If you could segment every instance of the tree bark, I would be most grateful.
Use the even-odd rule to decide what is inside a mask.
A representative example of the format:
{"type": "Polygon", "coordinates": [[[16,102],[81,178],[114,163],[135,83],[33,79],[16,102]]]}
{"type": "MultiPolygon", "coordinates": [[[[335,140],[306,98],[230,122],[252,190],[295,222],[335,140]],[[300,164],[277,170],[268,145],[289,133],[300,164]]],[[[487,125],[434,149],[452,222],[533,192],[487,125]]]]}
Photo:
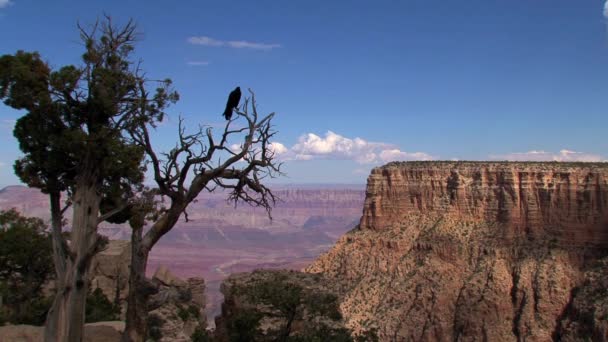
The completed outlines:
{"type": "Polygon", "coordinates": [[[144,342],[147,335],[148,298],[153,294],[157,292],[156,288],[145,276],[148,257],[149,253],[156,242],[176,223],[183,208],[180,201],[180,206],[173,205],[171,209],[161,217],[158,221],[154,223],[150,230],[143,237],[143,226],[144,220],[133,220],[140,222],[132,226],[132,231],[131,242],[132,246],[130,274],[129,279],[129,292],[127,300],[127,309],[125,327],[122,337],[122,342],[144,342]]]}
{"type": "Polygon", "coordinates": [[[132,226],[131,249],[131,263],[129,281],[129,291],[127,301],[127,307],[125,329],[122,336],[122,342],[144,342],[147,335],[147,323],[146,325],[148,311],[147,302],[148,298],[154,291],[145,276],[147,262],[149,251],[141,247],[143,226],[139,224],[136,228],[132,226]]]}
{"type": "Polygon", "coordinates": [[[54,191],[49,194],[51,215],[51,231],[54,265],[56,273],[55,286],[57,293],[51,307],[48,312],[45,325],[44,336],[45,342],[56,342],[60,341],[59,336],[65,335],[59,332],[59,328],[58,323],[62,317],[65,319],[64,307],[60,306],[61,300],[61,296],[59,296],[59,291],[64,288],[64,281],[66,266],[66,255],[65,244],[62,235],[62,216],[60,204],[61,200],[61,193],[58,191],[54,191]]]}
{"type": "Polygon", "coordinates": [[[99,249],[101,242],[97,235],[98,216],[101,197],[96,186],[97,182],[94,173],[86,173],[79,178],[74,194],[74,202],[70,250],[69,255],[66,259],[64,276],[58,278],[57,293],[51,310],[47,319],[47,327],[45,331],[45,341],[70,342],[81,342],[84,330],[86,297],[88,290],[88,271],[92,258],[99,249]]]}

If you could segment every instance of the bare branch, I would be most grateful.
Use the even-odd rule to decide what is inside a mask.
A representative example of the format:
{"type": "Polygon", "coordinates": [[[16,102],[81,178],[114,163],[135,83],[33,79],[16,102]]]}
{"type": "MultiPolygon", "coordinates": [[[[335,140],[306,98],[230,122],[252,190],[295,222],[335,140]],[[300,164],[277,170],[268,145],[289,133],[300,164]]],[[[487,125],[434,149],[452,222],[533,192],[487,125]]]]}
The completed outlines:
{"type": "Polygon", "coordinates": [[[264,183],[265,180],[282,175],[280,163],[276,161],[274,153],[271,149],[271,140],[276,133],[273,129],[271,122],[275,114],[271,113],[263,117],[259,115],[254,93],[250,90],[250,97],[244,100],[242,106],[236,109],[234,118],[227,121],[218,138],[214,137],[212,128],[199,126],[193,133],[187,133],[183,118],[180,117],[178,127],[178,142],[173,149],[161,155],[160,159],[151,146],[149,132],[145,122],[132,135],[134,141],[143,146],[153,168],[155,180],[159,187],[159,194],[168,196],[171,201],[170,207],[159,217],[142,239],[143,246],[150,248],[165,234],[172,228],[182,214],[188,219],[186,211],[189,204],[204,190],[212,192],[219,188],[229,190],[228,200],[233,202],[235,206],[241,203],[264,208],[271,219],[271,209],[278,199],[264,183]]]}

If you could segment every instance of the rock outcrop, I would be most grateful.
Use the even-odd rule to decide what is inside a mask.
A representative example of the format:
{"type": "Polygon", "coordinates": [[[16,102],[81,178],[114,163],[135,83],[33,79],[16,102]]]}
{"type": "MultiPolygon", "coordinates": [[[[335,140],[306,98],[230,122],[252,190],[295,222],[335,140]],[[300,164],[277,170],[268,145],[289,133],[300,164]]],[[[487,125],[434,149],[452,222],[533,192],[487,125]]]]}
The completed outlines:
{"type": "Polygon", "coordinates": [[[155,322],[153,329],[156,329],[157,336],[161,336],[163,341],[183,342],[187,342],[191,341],[191,336],[197,328],[204,331],[206,328],[206,317],[204,311],[206,301],[204,293],[205,291],[205,284],[203,278],[191,278],[183,280],[175,276],[165,267],[161,266],[156,272],[151,281],[158,287],[159,291],[149,299],[149,321],[155,322]]]}
{"type": "Polygon", "coordinates": [[[90,277],[91,291],[99,287],[106,297],[113,303],[117,302],[121,305],[123,318],[126,310],[126,299],[128,294],[129,270],[131,259],[131,245],[129,241],[117,240],[110,240],[104,250],[94,256],[91,265],[90,277]]]}
{"type": "Polygon", "coordinates": [[[373,170],[369,178],[363,215],[359,226],[341,238],[332,250],[318,258],[306,271],[313,273],[323,273],[342,288],[341,308],[349,327],[355,331],[376,328],[382,341],[442,341],[446,340],[545,341],[553,339],[607,339],[605,303],[592,299],[590,293],[597,297],[604,285],[598,284],[598,279],[608,279],[608,266],[597,261],[608,254],[608,164],[473,162],[409,162],[389,164],[373,170]]]}
{"type": "MultiPolygon", "coordinates": [[[[156,271],[151,281],[159,291],[149,299],[149,314],[152,318],[154,329],[165,341],[191,341],[190,337],[196,328],[206,329],[206,318],[204,310],[206,305],[205,282],[203,278],[189,278],[184,280],[172,274],[168,268],[161,265],[156,271]]],[[[126,298],[128,294],[128,283],[131,245],[129,241],[110,240],[105,249],[94,257],[91,269],[91,291],[99,287],[110,302],[119,301],[123,318],[126,311],[126,298]]]]}
{"type": "MultiPolygon", "coordinates": [[[[83,342],[119,342],[121,338],[121,334],[124,329],[124,322],[113,321],[111,322],[101,322],[85,324],[84,331],[83,342]]],[[[0,326],[0,342],[43,342],[44,327],[27,325],[10,325],[8,326],[0,326]]]]}

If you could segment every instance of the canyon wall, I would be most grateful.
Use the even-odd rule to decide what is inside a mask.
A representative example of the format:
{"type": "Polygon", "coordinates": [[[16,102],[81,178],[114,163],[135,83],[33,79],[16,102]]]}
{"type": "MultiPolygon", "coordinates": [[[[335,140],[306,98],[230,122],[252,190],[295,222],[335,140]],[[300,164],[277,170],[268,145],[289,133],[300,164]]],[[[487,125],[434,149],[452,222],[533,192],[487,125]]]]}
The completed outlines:
{"type": "Polygon", "coordinates": [[[608,250],[608,164],[473,162],[408,162],[390,164],[373,170],[368,179],[365,203],[360,225],[342,237],[333,249],[317,259],[306,271],[325,274],[341,287],[341,307],[349,328],[355,331],[376,328],[382,341],[438,341],[451,340],[526,341],[608,339],[606,301],[598,292],[605,291],[593,279],[608,278],[606,258],[608,250]]]}

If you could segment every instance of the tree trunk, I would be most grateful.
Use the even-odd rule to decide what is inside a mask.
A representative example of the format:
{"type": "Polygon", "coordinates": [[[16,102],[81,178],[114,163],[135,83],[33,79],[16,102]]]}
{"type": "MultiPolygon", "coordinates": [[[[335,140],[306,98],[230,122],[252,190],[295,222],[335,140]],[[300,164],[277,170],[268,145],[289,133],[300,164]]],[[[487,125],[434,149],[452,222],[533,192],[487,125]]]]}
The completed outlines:
{"type": "Polygon", "coordinates": [[[125,329],[122,336],[122,342],[145,342],[147,334],[148,297],[156,291],[145,276],[147,262],[149,251],[142,246],[142,236],[143,224],[136,227],[132,226],[131,249],[131,263],[129,281],[129,291],[127,301],[127,308],[125,329]]]}
{"type": "Polygon", "coordinates": [[[143,231],[144,217],[140,217],[139,219],[131,220],[132,231],[131,244],[132,242],[131,264],[129,282],[129,292],[127,300],[127,308],[125,329],[122,336],[122,342],[142,342],[146,340],[147,332],[148,298],[159,290],[145,276],[148,257],[149,253],[156,242],[174,226],[186,206],[183,201],[174,202],[170,210],[154,223],[149,231],[143,237],[143,231]]]}
{"type": "Polygon", "coordinates": [[[62,194],[58,191],[54,191],[49,194],[50,199],[51,221],[51,232],[53,252],[53,260],[56,273],[55,286],[57,292],[51,307],[48,312],[45,325],[44,336],[45,342],[56,342],[60,341],[59,336],[64,336],[64,333],[60,333],[58,324],[62,316],[65,320],[64,306],[60,306],[61,298],[59,291],[64,288],[64,281],[66,266],[66,257],[65,244],[62,235],[62,216],[60,204],[62,194]]]}
{"type": "Polygon", "coordinates": [[[100,243],[97,234],[98,217],[100,201],[100,196],[97,191],[96,178],[92,173],[85,173],[78,181],[74,195],[74,203],[70,250],[70,256],[66,261],[65,275],[58,280],[57,294],[48,319],[49,326],[45,331],[45,341],[70,342],[81,342],[84,330],[86,297],[88,290],[88,271],[92,258],[99,249],[100,243]]]}

